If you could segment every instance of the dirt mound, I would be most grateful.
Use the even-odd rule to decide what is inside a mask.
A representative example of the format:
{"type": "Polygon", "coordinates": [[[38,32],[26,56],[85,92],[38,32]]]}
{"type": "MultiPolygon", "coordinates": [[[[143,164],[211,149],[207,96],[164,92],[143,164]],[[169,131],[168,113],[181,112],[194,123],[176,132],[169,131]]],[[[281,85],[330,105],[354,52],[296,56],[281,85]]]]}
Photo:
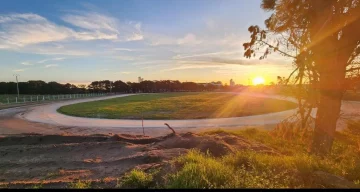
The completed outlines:
{"type": "Polygon", "coordinates": [[[166,149],[179,148],[190,149],[194,148],[198,149],[202,152],[206,153],[207,152],[211,153],[213,156],[217,157],[222,156],[235,151],[236,150],[241,150],[248,149],[257,151],[262,152],[277,154],[273,149],[261,144],[255,142],[251,142],[247,140],[242,137],[225,133],[214,134],[210,135],[200,135],[188,132],[190,133],[187,133],[176,135],[168,138],[162,141],[158,142],[151,146],[152,149],[166,149]]]}

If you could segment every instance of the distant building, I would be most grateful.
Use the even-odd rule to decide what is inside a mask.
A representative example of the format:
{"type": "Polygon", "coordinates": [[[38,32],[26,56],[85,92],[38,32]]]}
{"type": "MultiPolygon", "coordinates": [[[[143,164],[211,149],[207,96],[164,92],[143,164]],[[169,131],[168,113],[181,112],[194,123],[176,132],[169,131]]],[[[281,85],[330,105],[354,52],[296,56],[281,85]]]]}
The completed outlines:
{"type": "Polygon", "coordinates": [[[234,83],[233,79],[230,79],[230,87],[236,86],[235,85],[235,81],[234,83]]]}
{"type": "Polygon", "coordinates": [[[144,79],[139,76],[138,78],[138,82],[141,83],[144,79]]]}

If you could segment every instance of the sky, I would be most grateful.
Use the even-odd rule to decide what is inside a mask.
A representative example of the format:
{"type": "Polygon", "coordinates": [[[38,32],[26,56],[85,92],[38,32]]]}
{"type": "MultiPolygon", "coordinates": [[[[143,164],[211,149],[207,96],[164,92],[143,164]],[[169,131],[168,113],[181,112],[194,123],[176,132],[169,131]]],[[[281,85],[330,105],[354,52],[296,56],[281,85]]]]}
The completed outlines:
{"type": "Polygon", "coordinates": [[[62,83],[86,84],[96,80],[119,80],[136,82],[139,76],[147,80],[175,80],[200,82],[221,81],[228,84],[231,78],[238,84],[246,84],[257,76],[265,77],[265,83],[276,82],[277,75],[286,76],[292,71],[291,61],[279,55],[273,54],[263,61],[256,58],[248,59],[243,56],[243,43],[250,40],[250,34],[247,30],[250,25],[264,26],[264,21],[272,14],[260,8],[261,0],[128,0],[124,1],[116,0],[63,0],[59,1],[45,0],[3,0],[0,7],[0,81],[15,81],[14,74],[19,74],[19,81],[25,81],[32,80],[55,81],[62,83]]]}

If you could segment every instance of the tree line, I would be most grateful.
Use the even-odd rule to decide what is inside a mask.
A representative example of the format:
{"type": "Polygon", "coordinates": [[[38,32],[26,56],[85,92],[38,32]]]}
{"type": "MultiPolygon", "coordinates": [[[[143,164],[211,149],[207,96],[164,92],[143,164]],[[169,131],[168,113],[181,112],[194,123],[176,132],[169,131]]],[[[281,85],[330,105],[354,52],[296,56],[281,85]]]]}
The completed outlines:
{"type": "MultiPolygon", "coordinates": [[[[181,82],[177,80],[167,80],[153,81],[147,80],[140,82],[124,82],[120,80],[114,81],[106,80],[98,81],[94,81],[87,85],[82,84],[80,85],[76,85],[69,83],[63,84],[53,81],[49,82],[45,82],[40,80],[33,80],[25,82],[19,82],[19,86],[20,94],[70,94],[93,93],[107,93],[111,92],[116,93],[136,93],[141,92],[145,93],[158,92],[181,92],[216,91],[232,91],[246,87],[242,85],[236,85],[231,87],[226,84],[224,85],[218,85],[210,83],[206,84],[201,84],[193,82],[181,82]]],[[[0,82],[0,94],[17,94],[17,87],[16,82],[0,82]]]]}

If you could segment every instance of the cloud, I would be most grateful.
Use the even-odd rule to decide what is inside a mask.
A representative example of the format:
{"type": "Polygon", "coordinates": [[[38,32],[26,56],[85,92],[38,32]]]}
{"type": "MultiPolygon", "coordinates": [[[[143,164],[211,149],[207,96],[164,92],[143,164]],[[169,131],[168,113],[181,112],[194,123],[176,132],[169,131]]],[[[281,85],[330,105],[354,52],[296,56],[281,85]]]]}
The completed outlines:
{"type": "Polygon", "coordinates": [[[58,61],[66,59],[64,58],[58,57],[56,58],[46,59],[38,61],[37,63],[44,63],[48,61],[58,61]]]}
{"type": "Polygon", "coordinates": [[[173,37],[165,36],[167,35],[155,34],[148,34],[144,36],[147,38],[150,42],[149,44],[152,46],[169,45],[172,45],[177,44],[177,39],[173,37]]]}
{"type": "Polygon", "coordinates": [[[200,64],[202,65],[196,64],[184,64],[186,65],[181,65],[177,67],[161,70],[162,72],[167,71],[181,70],[188,69],[196,69],[213,68],[219,68],[223,66],[219,65],[208,65],[200,64]]]}
{"type": "Polygon", "coordinates": [[[58,64],[47,64],[49,65],[45,65],[45,69],[46,68],[58,67],[58,64]]]}
{"type": "Polygon", "coordinates": [[[32,63],[28,62],[21,62],[22,65],[27,65],[25,66],[34,65],[32,63]]]}
{"type": "Polygon", "coordinates": [[[196,36],[197,35],[191,34],[193,33],[189,33],[184,36],[185,37],[178,38],[164,35],[158,34],[147,34],[146,37],[150,40],[150,44],[151,46],[170,45],[194,45],[202,43],[202,41],[198,40],[196,36]]]}
{"type": "MultiPolygon", "coordinates": [[[[27,68],[24,68],[20,69],[16,69],[12,71],[14,72],[22,72],[26,70],[27,70],[27,68]]],[[[0,21],[1,23],[1,19],[0,17],[0,21]]]]}
{"type": "Polygon", "coordinates": [[[188,44],[198,44],[202,42],[198,40],[197,41],[196,35],[195,35],[191,33],[188,34],[184,36],[184,37],[177,40],[177,42],[179,45],[188,44]]]}
{"type": "MultiPolygon", "coordinates": [[[[62,17],[63,21],[73,26],[72,28],[54,23],[39,15],[30,13],[19,13],[3,15],[0,15],[0,49],[19,49],[31,45],[43,43],[56,42],[68,40],[78,40],[82,41],[95,40],[131,41],[143,39],[141,28],[141,23],[135,22],[129,22],[121,23],[115,18],[110,17],[97,13],[78,12],[75,14],[67,14],[62,17]]],[[[58,48],[64,48],[61,44],[58,48]]]]}
{"type": "Polygon", "coordinates": [[[115,48],[112,50],[117,51],[127,51],[131,52],[135,50],[131,49],[125,48],[115,48]]]}
{"type": "Polygon", "coordinates": [[[34,14],[12,14],[8,15],[0,15],[0,45],[4,45],[10,47],[21,47],[25,46],[29,44],[35,44],[45,42],[60,41],[70,37],[72,32],[71,30],[65,27],[59,26],[38,15],[34,14]]]}
{"type": "Polygon", "coordinates": [[[125,74],[125,75],[133,73],[134,72],[124,71],[122,72],[116,72],[113,74],[125,74]]]}
{"type": "Polygon", "coordinates": [[[143,36],[141,30],[141,23],[137,22],[125,22],[121,23],[115,18],[107,16],[94,12],[76,12],[76,14],[68,14],[62,17],[62,20],[80,29],[75,35],[76,39],[86,40],[103,39],[107,40],[128,41],[133,41],[142,40],[143,36]]]}
{"type": "Polygon", "coordinates": [[[205,53],[195,54],[181,55],[177,55],[172,58],[175,59],[181,59],[194,58],[207,56],[214,55],[225,55],[240,54],[239,51],[231,51],[225,52],[227,51],[223,51],[219,52],[215,52],[205,53]]]}
{"type": "Polygon", "coordinates": [[[91,31],[101,31],[112,32],[119,35],[119,31],[117,29],[117,22],[114,18],[103,15],[96,13],[89,13],[83,12],[79,14],[69,14],[62,17],[62,20],[77,27],[91,31]]]}
{"type": "Polygon", "coordinates": [[[138,60],[134,57],[128,56],[112,56],[114,57],[110,57],[117,60],[122,60],[129,61],[138,60]]]}

